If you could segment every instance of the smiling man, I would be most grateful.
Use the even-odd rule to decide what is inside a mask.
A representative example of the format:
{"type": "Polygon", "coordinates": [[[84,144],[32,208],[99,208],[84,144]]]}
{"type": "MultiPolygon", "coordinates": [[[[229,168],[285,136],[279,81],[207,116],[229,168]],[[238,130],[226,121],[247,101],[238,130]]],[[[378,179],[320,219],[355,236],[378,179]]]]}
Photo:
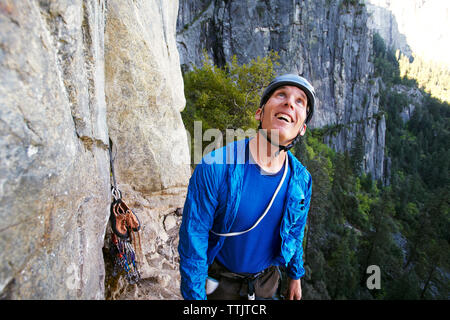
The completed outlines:
{"type": "Polygon", "coordinates": [[[264,91],[255,117],[260,123],[256,137],[235,142],[209,154],[197,166],[190,180],[180,230],[179,252],[180,256],[181,292],[185,299],[272,299],[277,292],[280,278],[279,266],[284,266],[289,277],[286,299],[301,299],[301,285],[300,278],[304,275],[302,242],[311,196],[311,176],[304,166],[288,151],[304,133],[315,107],[315,91],[307,80],[297,75],[287,74],[274,79],[264,91]],[[210,161],[218,159],[217,154],[223,155],[222,161],[210,161]]]}

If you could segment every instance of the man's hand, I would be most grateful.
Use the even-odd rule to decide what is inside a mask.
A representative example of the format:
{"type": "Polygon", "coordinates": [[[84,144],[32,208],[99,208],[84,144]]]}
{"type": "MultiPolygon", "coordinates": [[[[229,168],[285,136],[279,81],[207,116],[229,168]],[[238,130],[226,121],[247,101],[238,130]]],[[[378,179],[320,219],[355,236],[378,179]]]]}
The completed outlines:
{"type": "Polygon", "coordinates": [[[300,279],[296,280],[290,279],[289,277],[289,282],[288,286],[287,295],[286,295],[288,300],[300,300],[302,296],[301,283],[300,279]]]}

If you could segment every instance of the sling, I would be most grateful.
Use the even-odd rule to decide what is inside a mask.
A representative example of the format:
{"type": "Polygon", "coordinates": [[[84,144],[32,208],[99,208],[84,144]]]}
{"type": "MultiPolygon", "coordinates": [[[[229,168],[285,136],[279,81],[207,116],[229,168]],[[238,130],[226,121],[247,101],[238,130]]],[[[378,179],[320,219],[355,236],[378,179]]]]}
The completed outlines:
{"type": "Polygon", "coordinates": [[[261,216],[255,223],[252,227],[246,230],[237,232],[225,233],[217,233],[210,229],[211,233],[212,233],[218,236],[222,236],[227,237],[236,236],[244,234],[250,231],[256,227],[262,220],[266,215],[270,209],[274,200],[276,197],[284,182],[288,169],[288,154],[286,154],[284,172],[282,178],[271,199],[268,205],[265,210],[261,216]]]}

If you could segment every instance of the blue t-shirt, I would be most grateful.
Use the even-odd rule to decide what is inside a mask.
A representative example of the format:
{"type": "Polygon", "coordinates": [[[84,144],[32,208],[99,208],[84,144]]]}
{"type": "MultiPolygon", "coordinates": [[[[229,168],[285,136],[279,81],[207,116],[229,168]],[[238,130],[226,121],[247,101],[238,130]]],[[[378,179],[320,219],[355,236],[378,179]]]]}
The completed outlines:
{"type": "MultiPolygon", "coordinates": [[[[281,243],[280,230],[280,225],[285,202],[285,198],[290,174],[289,168],[284,182],[267,214],[254,229],[244,234],[225,238],[224,244],[217,256],[216,259],[229,270],[236,273],[257,273],[272,265],[278,265],[277,258],[280,254],[281,243]]],[[[284,172],[284,164],[279,172],[273,174],[269,174],[263,171],[250,155],[247,143],[246,158],[243,185],[243,190],[236,218],[229,232],[237,232],[246,230],[252,227],[264,212],[281,180],[284,172]]]]}

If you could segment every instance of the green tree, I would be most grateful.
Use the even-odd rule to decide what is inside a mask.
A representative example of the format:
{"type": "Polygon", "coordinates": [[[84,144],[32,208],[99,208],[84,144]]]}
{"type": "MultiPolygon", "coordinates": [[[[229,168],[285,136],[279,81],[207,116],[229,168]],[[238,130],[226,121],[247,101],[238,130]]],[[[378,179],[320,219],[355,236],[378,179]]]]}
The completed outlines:
{"type": "MultiPolygon", "coordinates": [[[[248,64],[238,65],[236,57],[226,67],[222,68],[215,66],[205,53],[202,67],[196,67],[191,71],[184,74],[186,106],[181,115],[186,128],[190,134],[192,140],[194,136],[194,121],[201,121],[203,132],[211,128],[222,130],[223,136],[226,129],[240,129],[244,131],[251,128],[256,129],[257,125],[254,116],[256,110],[259,106],[259,100],[263,90],[275,75],[275,68],[278,64],[279,55],[271,51],[266,57],[253,59],[248,64]]],[[[208,142],[204,140],[202,151],[208,142]]]]}
{"type": "Polygon", "coordinates": [[[413,54],[412,60],[399,53],[397,55],[399,63],[400,75],[402,78],[404,83],[421,87],[427,92],[444,102],[450,103],[450,69],[448,65],[438,63],[413,54]]]}
{"type": "Polygon", "coordinates": [[[313,274],[312,279],[323,280],[323,254],[320,248],[322,241],[326,236],[326,231],[323,227],[324,221],[330,208],[330,195],[333,172],[332,158],[335,154],[329,147],[322,143],[308,130],[301,140],[297,144],[293,150],[294,154],[308,169],[314,180],[312,190],[314,195],[311,200],[310,208],[305,236],[304,260],[311,268],[313,274]]]}
{"type": "Polygon", "coordinates": [[[355,233],[350,230],[346,230],[334,247],[327,262],[327,288],[330,293],[332,299],[351,299],[356,297],[355,295],[360,281],[359,272],[359,267],[357,258],[355,252],[357,241],[355,233]]]}
{"type": "MultiPolygon", "coordinates": [[[[382,230],[389,230],[391,224],[396,227],[390,231],[399,237],[404,237],[406,241],[403,246],[404,256],[401,268],[390,267],[398,264],[399,258],[393,245],[390,254],[386,247],[378,247],[379,242],[389,244],[389,233],[368,233],[361,248],[368,251],[366,260],[391,260],[390,264],[381,268],[388,271],[389,280],[386,284],[385,298],[394,299],[423,299],[443,297],[447,300],[449,289],[449,232],[449,220],[448,215],[450,182],[449,178],[450,120],[450,110],[449,105],[438,100],[423,92],[423,104],[417,106],[410,120],[405,124],[399,116],[402,109],[410,103],[407,94],[396,93],[391,86],[397,83],[392,76],[397,74],[396,69],[402,68],[402,84],[414,87],[436,76],[435,68],[417,58],[413,63],[398,55],[400,67],[391,58],[380,36],[374,36],[375,66],[377,74],[381,76],[386,85],[380,99],[380,107],[386,114],[386,153],[391,159],[391,185],[383,190],[383,194],[387,195],[387,203],[393,208],[388,210],[389,214],[385,216],[384,204],[374,212],[374,217],[381,216],[384,223],[389,222],[382,230]],[[414,81],[404,78],[414,76],[414,81]],[[407,63],[410,67],[404,68],[407,63]]],[[[379,225],[375,220],[370,222],[371,229],[379,225]]]]}

